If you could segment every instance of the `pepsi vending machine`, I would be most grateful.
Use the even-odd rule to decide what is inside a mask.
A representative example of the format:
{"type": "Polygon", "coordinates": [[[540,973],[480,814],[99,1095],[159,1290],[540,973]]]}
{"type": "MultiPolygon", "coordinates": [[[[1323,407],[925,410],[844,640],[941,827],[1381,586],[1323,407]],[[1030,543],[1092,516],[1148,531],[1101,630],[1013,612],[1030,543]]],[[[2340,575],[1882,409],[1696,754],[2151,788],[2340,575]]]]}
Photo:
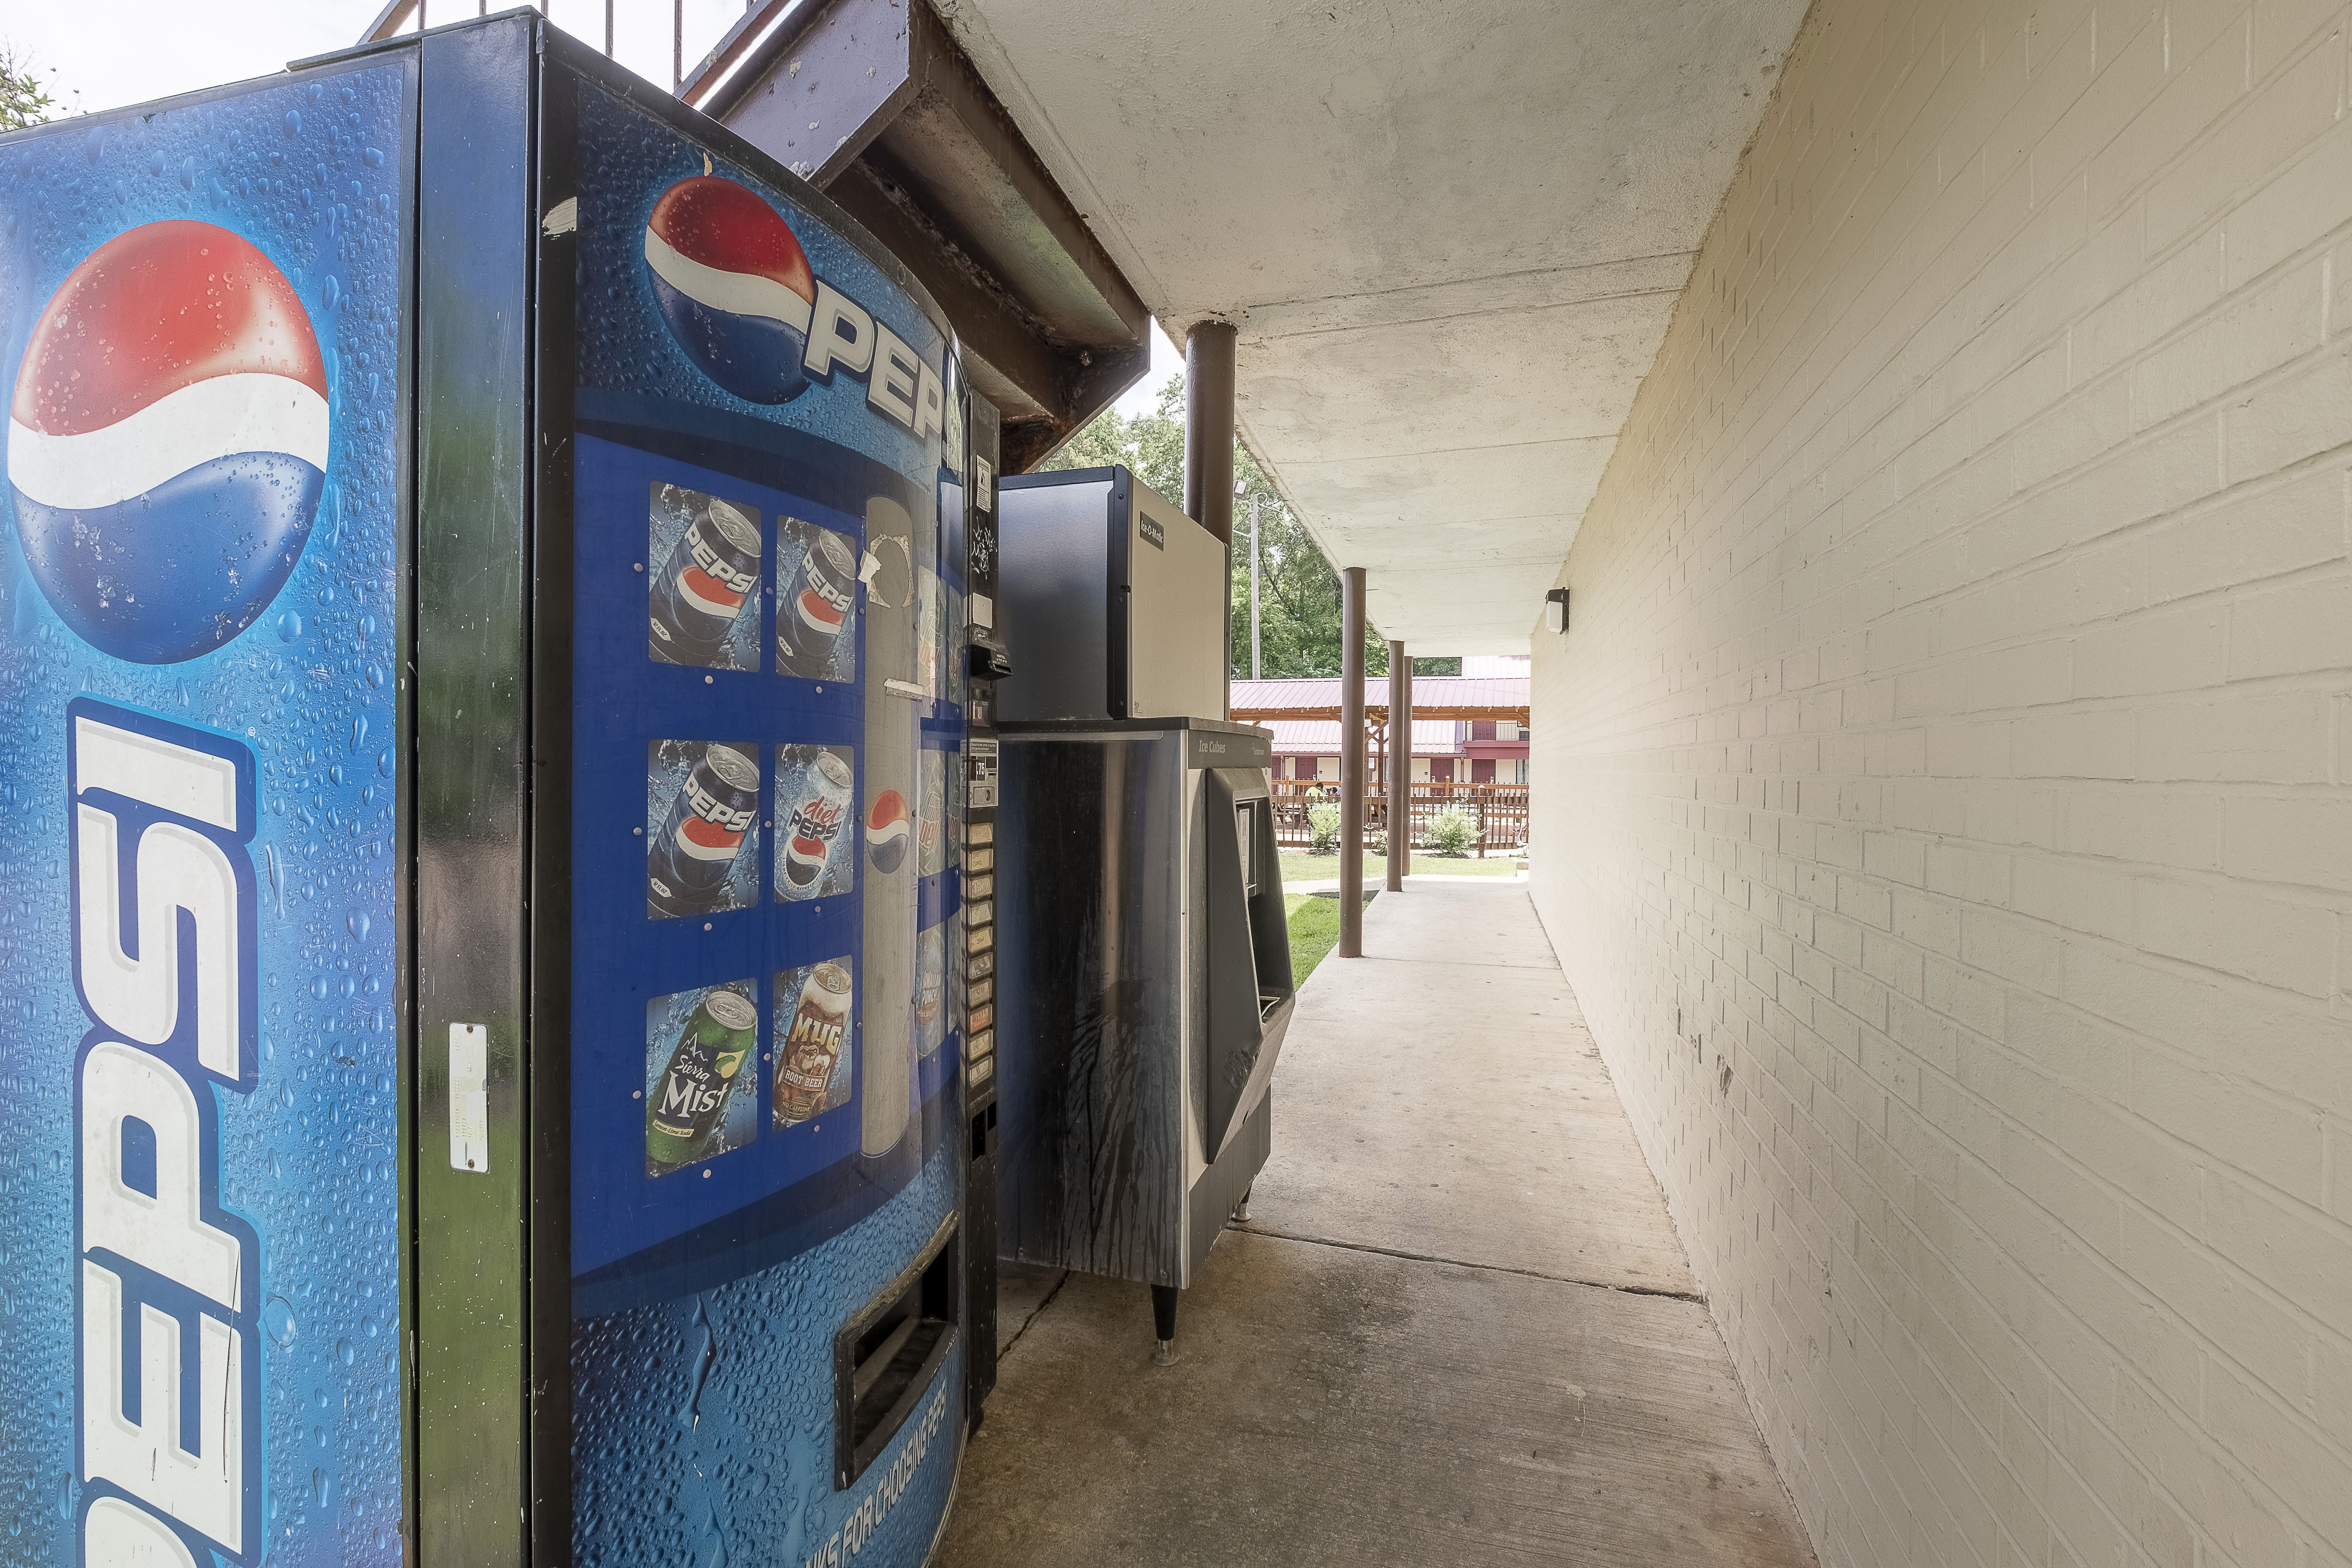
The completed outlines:
{"type": "Polygon", "coordinates": [[[6,1562],[45,1567],[923,1563],[945,1518],[967,1421],[964,802],[971,557],[992,555],[988,512],[968,515],[974,416],[947,321],[901,267],[822,197],[754,149],[521,12],[299,65],[283,76],[0,138],[0,368],[11,388],[0,569],[0,1355],[16,1382],[5,1420],[6,1562]]]}

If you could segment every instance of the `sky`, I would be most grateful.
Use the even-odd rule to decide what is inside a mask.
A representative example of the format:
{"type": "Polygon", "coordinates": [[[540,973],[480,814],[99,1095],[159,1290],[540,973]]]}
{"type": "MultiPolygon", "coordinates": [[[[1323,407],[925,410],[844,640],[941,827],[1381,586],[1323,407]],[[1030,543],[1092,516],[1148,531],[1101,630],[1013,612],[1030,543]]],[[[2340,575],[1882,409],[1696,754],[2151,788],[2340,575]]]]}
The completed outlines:
{"type": "MultiPolygon", "coordinates": [[[[195,5],[185,0],[0,0],[0,41],[29,61],[66,107],[92,112],[275,72],[289,61],[355,44],[383,8],[383,0],[218,0],[195,5]]],[[[615,0],[615,52],[622,62],[665,87],[670,86],[672,0],[615,0]]],[[[686,49],[689,64],[716,42],[742,10],[740,0],[686,0],[686,49]]],[[[600,47],[603,37],[604,0],[548,0],[556,25],[600,47]]],[[[427,0],[427,22],[442,24],[476,13],[481,0],[427,0]]],[[[492,0],[489,10],[507,9],[509,0],[492,0]]]]}
{"type": "MultiPolygon", "coordinates": [[[[353,45],[380,13],[384,0],[218,0],[207,5],[163,0],[0,0],[0,42],[36,71],[67,111],[94,112],[272,73],[290,61],[353,45]]],[[[614,0],[615,51],[621,62],[665,87],[669,86],[672,0],[614,0]]],[[[1182,354],[1153,323],[1150,372],[1116,403],[1124,416],[1151,412],[1160,388],[1182,369],[1182,354]]],[[[717,41],[740,13],[740,0],[686,0],[686,47],[689,63],[717,41]]],[[[601,46],[604,0],[547,0],[556,25],[601,46]]],[[[478,8],[480,0],[426,0],[428,22],[454,21],[478,8]]]]}
{"type": "Polygon", "coordinates": [[[1172,377],[1181,375],[1183,366],[1183,355],[1154,321],[1150,327],[1151,354],[1150,369],[1142,379],[1118,399],[1115,407],[1121,416],[1129,417],[1153,411],[1156,407],[1160,389],[1172,377]]]}

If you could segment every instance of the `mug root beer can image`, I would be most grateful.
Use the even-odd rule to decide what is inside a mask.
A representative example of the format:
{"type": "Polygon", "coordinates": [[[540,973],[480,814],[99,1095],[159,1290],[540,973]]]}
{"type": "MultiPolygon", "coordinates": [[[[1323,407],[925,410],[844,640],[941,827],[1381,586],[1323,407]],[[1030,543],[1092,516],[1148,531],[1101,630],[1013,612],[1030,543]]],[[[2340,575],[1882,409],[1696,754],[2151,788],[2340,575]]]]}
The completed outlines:
{"type": "Polygon", "coordinates": [[[774,1082],[773,1120],[779,1128],[804,1121],[823,1109],[832,1087],[849,1027],[850,975],[841,963],[816,964],[802,988],[786,1040],[782,1044],[774,1082]]]}

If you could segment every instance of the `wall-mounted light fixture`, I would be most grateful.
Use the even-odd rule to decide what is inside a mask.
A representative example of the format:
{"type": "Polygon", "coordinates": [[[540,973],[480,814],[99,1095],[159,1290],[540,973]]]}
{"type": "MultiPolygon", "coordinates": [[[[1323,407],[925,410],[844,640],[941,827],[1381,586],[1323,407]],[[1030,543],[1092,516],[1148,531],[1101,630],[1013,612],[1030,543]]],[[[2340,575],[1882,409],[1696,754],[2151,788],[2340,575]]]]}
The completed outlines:
{"type": "Polygon", "coordinates": [[[1545,624],[1547,629],[1554,633],[1565,634],[1569,625],[1570,590],[1564,586],[1549,590],[1546,595],[1545,624]]]}

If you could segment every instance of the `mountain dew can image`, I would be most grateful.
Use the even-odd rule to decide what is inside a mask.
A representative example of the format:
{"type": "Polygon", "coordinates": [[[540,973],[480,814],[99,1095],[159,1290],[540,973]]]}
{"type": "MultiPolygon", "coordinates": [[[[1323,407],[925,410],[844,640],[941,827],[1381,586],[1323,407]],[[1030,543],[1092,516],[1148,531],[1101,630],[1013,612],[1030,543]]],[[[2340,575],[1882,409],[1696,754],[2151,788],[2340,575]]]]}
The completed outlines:
{"type": "Polygon", "coordinates": [[[675,1044],[648,1106],[646,1128],[646,1162],[649,1174],[664,1174],[719,1151],[710,1147],[758,1042],[758,1010],[748,996],[733,989],[714,989],[696,1008],[675,1044]]]}

